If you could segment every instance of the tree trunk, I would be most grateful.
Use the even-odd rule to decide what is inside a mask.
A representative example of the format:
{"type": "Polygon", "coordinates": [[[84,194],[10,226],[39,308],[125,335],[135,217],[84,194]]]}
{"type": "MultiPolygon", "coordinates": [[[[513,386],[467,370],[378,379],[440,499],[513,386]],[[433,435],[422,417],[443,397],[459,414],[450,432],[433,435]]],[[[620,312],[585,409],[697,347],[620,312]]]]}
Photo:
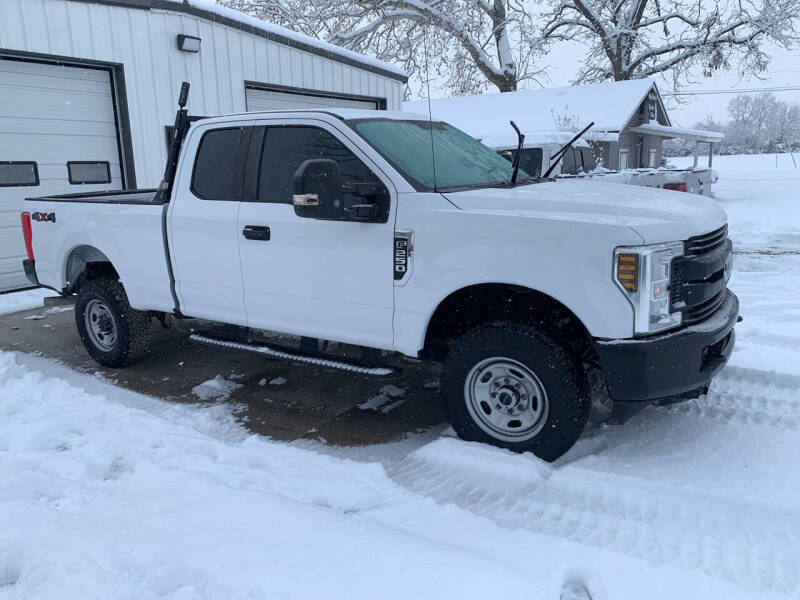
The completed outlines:
{"type": "Polygon", "coordinates": [[[498,88],[500,92],[511,92],[517,90],[517,81],[515,76],[507,75],[505,77],[493,82],[498,88]]]}

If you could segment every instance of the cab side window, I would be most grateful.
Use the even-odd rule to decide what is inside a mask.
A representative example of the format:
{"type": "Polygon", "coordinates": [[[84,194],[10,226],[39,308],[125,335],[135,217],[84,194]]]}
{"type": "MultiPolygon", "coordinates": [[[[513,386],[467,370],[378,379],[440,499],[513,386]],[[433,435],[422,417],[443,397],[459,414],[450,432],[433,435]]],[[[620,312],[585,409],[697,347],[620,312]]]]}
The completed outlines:
{"type": "Polygon", "coordinates": [[[197,197],[207,200],[233,200],[233,183],[240,140],[243,129],[239,127],[210,130],[204,133],[198,148],[192,179],[192,191],[197,197]]]}
{"type": "Polygon", "coordinates": [[[377,201],[384,203],[388,216],[388,193],[381,182],[361,160],[357,157],[340,141],[330,133],[320,128],[304,126],[273,126],[266,128],[261,157],[257,198],[260,202],[292,204],[294,174],[303,162],[312,159],[326,159],[333,160],[338,164],[343,184],[342,200],[345,208],[357,204],[363,203],[365,198],[347,192],[348,184],[368,183],[379,184],[384,193],[377,201]]]}

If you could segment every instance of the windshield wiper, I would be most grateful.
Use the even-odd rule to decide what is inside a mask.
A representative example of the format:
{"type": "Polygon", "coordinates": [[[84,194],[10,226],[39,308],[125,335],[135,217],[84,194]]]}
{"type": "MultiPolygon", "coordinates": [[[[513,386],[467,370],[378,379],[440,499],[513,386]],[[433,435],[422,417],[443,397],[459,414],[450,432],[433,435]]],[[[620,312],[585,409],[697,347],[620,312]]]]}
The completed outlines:
{"type": "Polygon", "coordinates": [[[511,185],[513,186],[516,182],[518,174],[522,148],[524,143],[525,137],[521,132],[513,120],[509,122],[517,134],[518,138],[518,143],[515,156],[512,165],[513,169],[511,179],[511,185]]]}
{"type": "Polygon", "coordinates": [[[523,178],[516,183],[519,185],[533,183],[540,183],[547,180],[547,178],[541,177],[529,176],[523,178]]]}
{"type": "Polygon", "coordinates": [[[594,122],[590,122],[583,130],[576,135],[554,154],[549,159],[553,162],[545,173],[544,172],[543,178],[547,178],[558,163],[570,147],[594,125],[594,122]]]}

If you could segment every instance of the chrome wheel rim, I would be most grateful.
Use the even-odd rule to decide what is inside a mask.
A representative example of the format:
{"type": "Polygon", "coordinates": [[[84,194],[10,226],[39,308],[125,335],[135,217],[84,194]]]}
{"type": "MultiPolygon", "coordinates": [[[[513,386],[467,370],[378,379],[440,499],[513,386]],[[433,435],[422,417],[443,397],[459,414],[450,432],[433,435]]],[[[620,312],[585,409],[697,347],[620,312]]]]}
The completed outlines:
{"type": "Polygon", "coordinates": [[[88,302],[85,310],[84,317],[87,332],[93,344],[98,348],[104,351],[109,351],[113,349],[116,343],[117,335],[117,329],[116,322],[111,312],[104,302],[96,299],[93,299],[88,302]]]}
{"type": "Polygon", "coordinates": [[[518,361],[504,357],[492,357],[481,361],[472,368],[466,378],[464,392],[466,406],[474,422],[486,433],[496,439],[511,442],[521,442],[531,439],[541,431],[547,419],[549,408],[548,400],[544,387],[534,372],[518,361]]]}

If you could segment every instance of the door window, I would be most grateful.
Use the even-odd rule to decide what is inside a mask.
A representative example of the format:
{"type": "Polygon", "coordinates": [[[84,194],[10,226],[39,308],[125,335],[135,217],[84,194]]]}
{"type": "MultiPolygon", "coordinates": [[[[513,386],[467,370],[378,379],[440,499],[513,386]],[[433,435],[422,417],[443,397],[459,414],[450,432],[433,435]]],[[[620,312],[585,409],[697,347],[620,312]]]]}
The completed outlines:
{"type": "Polygon", "coordinates": [[[348,184],[370,183],[379,185],[382,191],[378,199],[372,197],[371,201],[378,201],[381,206],[379,212],[388,216],[388,192],[380,181],[365,164],[339,140],[330,133],[320,128],[303,126],[277,126],[267,128],[261,157],[257,199],[261,202],[292,204],[294,174],[304,161],[314,159],[327,159],[335,161],[338,165],[343,185],[342,198],[342,209],[365,202],[364,196],[348,193],[348,184]]]}
{"type": "Polygon", "coordinates": [[[650,149],[649,152],[648,166],[652,168],[656,168],[656,156],[657,154],[656,149],[650,149]]]}
{"type": "Polygon", "coordinates": [[[39,185],[39,179],[37,163],[32,161],[0,161],[0,187],[36,186],[39,185]]]}
{"type": "Polygon", "coordinates": [[[195,162],[191,188],[193,193],[199,198],[207,200],[233,200],[233,182],[242,128],[231,128],[210,130],[205,133],[199,145],[195,162]]]}

